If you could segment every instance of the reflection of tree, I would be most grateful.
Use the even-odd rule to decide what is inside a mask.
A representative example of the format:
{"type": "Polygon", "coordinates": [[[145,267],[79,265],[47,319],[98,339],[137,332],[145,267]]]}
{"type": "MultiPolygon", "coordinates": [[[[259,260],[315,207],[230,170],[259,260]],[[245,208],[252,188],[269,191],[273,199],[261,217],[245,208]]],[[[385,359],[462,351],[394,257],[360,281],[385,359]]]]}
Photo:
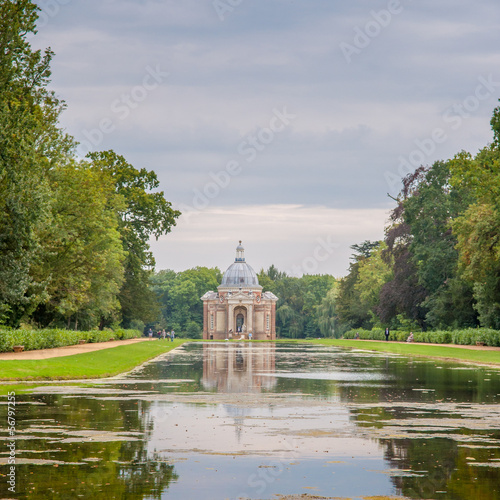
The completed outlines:
{"type": "MultiPolygon", "coordinates": [[[[437,404],[435,401],[477,403],[488,401],[495,388],[485,375],[483,369],[467,370],[449,369],[441,362],[428,362],[403,359],[378,358],[370,361],[370,365],[384,372],[387,382],[377,387],[349,385],[338,385],[342,402],[373,403],[366,408],[351,408],[351,420],[361,427],[382,429],[392,420],[399,422],[416,418],[441,418],[440,410],[415,412],[417,402],[437,404]],[[391,402],[408,402],[409,408],[400,404],[392,406],[391,402]]],[[[409,498],[430,499],[436,498],[436,491],[446,491],[446,498],[457,500],[498,500],[500,496],[500,469],[496,467],[484,467],[471,465],[474,461],[484,463],[500,457],[500,448],[460,447],[457,439],[433,438],[430,430],[428,439],[380,439],[385,448],[385,458],[392,468],[410,471],[416,475],[393,477],[394,484],[402,495],[409,498]]],[[[454,434],[462,434],[466,443],[472,433],[480,439],[485,435],[480,430],[454,429],[454,434]]],[[[354,361],[361,370],[363,361],[354,361]]]]}
{"type": "MultiPolygon", "coordinates": [[[[456,500],[498,500],[500,496],[500,470],[496,467],[475,466],[474,463],[485,463],[500,459],[500,448],[460,447],[456,440],[443,438],[415,439],[383,439],[379,441],[385,448],[384,457],[392,468],[411,472],[415,475],[393,477],[392,480],[399,493],[407,498],[434,499],[437,492],[447,492],[447,497],[456,500]]],[[[400,421],[410,417],[405,408],[391,408],[391,413],[382,407],[352,409],[352,420],[361,427],[383,428],[391,418],[400,421]]],[[[465,429],[455,429],[456,433],[463,434],[466,440],[472,433],[479,438],[495,439],[491,434],[465,429]]]]}
{"type": "Polygon", "coordinates": [[[393,477],[392,479],[395,485],[402,494],[410,498],[433,499],[438,491],[447,491],[447,484],[454,469],[457,449],[457,443],[446,439],[432,439],[426,440],[418,439],[412,440],[408,439],[400,440],[380,440],[386,447],[384,455],[386,459],[392,467],[405,470],[411,470],[417,476],[405,477],[393,477]]]}
{"type": "MultiPolygon", "coordinates": [[[[114,498],[140,500],[144,498],[160,499],[162,492],[168,488],[171,481],[178,479],[173,466],[155,456],[149,456],[139,406],[134,399],[104,401],[88,397],[65,397],[58,395],[30,396],[30,402],[36,399],[45,406],[21,405],[18,415],[19,431],[17,445],[18,459],[53,461],[58,463],[38,465],[19,463],[16,468],[17,478],[16,496],[20,498],[46,499],[91,498],[114,498]],[[91,439],[71,436],[72,432],[76,434],[83,430],[99,431],[104,436],[91,439]],[[33,422],[50,428],[30,426],[33,422]],[[27,439],[21,439],[25,431],[27,439]],[[53,431],[60,428],[60,432],[53,431]]],[[[7,497],[6,480],[0,486],[0,496],[7,497]]]]}

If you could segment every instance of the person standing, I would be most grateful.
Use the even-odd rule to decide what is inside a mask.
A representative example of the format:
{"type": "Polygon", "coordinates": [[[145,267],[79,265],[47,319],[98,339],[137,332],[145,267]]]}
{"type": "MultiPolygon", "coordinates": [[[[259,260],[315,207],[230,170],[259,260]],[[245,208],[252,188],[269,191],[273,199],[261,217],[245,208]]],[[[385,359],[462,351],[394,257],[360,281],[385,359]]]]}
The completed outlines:
{"type": "Polygon", "coordinates": [[[152,340],[153,334],[153,332],[151,328],[150,328],[148,332],[149,340],[152,340]]]}
{"type": "Polygon", "coordinates": [[[389,328],[386,328],[385,331],[385,340],[388,341],[389,339],[390,331],[389,333],[389,328]]]}
{"type": "Polygon", "coordinates": [[[171,341],[173,342],[175,337],[175,331],[172,329],[170,337],[171,337],[171,341]]]}

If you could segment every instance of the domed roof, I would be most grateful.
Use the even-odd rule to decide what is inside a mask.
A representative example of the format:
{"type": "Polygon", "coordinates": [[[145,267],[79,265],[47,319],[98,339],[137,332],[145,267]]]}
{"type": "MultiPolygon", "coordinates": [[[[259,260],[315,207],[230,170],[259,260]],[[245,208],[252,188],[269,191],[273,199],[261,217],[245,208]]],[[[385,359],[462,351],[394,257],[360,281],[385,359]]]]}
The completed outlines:
{"type": "Polygon", "coordinates": [[[237,248],[235,262],[231,264],[224,274],[221,285],[223,287],[237,287],[241,288],[250,287],[259,287],[258,277],[253,269],[245,260],[244,253],[244,249],[241,240],[237,248]]]}

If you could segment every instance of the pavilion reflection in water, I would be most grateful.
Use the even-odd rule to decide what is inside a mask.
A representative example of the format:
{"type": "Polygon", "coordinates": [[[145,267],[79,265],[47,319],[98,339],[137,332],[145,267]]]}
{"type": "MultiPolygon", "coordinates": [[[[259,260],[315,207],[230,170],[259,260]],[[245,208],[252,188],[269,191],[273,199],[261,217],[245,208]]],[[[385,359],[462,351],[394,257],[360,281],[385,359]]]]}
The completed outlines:
{"type": "Polygon", "coordinates": [[[203,363],[203,376],[202,383],[205,390],[227,393],[258,393],[264,391],[270,391],[276,386],[275,367],[275,344],[232,343],[218,345],[212,344],[204,344],[203,363]]]}

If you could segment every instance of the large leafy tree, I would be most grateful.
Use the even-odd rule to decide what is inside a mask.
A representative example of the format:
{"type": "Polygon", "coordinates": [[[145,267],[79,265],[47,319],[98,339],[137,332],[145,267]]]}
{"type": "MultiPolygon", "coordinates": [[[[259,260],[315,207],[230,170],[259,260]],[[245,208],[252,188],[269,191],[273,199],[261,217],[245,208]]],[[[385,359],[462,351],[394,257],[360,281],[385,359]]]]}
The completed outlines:
{"type": "Polygon", "coordinates": [[[90,153],[88,156],[93,168],[105,174],[112,179],[116,193],[121,196],[123,203],[118,211],[120,232],[126,254],[125,269],[125,280],[119,295],[123,323],[127,328],[134,319],[149,322],[154,320],[159,314],[159,309],[153,293],[149,287],[149,282],[155,263],[149,245],[149,239],[153,237],[157,238],[170,231],[180,213],[172,208],[170,203],[166,200],[162,191],[155,191],[160,186],[155,172],[144,169],[137,170],[121,156],[112,151],[90,153]]]}
{"type": "Polygon", "coordinates": [[[458,263],[457,238],[452,232],[452,222],[466,209],[470,201],[469,191],[450,186],[450,163],[437,161],[431,167],[418,169],[411,191],[412,195],[405,200],[403,217],[411,232],[411,242],[409,246],[412,261],[416,268],[418,282],[426,291],[426,297],[422,304],[426,309],[426,325],[435,328],[476,326],[477,321],[473,306],[472,290],[458,273],[458,263]]]}
{"type": "Polygon", "coordinates": [[[458,274],[458,253],[456,249],[457,240],[452,231],[451,223],[467,206],[469,198],[466,191],[451,187],[449,162],[436,161],[431,167],[420,167],[412,174],[405,177],[397,206],[391,214],[392,225],[388,229],[386,235],[387,250],[385,256],[393,260],[393,279],[382,287],[378,312],[382,321],[397,326],[394,319],[399,316],[417,323],[421,328],[434,327],[444,328],[452,326],[457,327],[474,326],[476,321],[473,306],[472,290],[458,274]]]}
{"type": "Polygon", "coordinates": [[[110,177],[92,168],[84,161],[79,164],[53,168],[49,174],[53,200],[51,205],[52,223],[40,234],[44,245],[44,258],[33,266],[33,275],[46,283],[48,298],[35,311],[34,318],[37,323],[45,326],[63,321],[69,325],[72,316],[76,326],[91,327],[100,322],[102,318],[117,318],[120,307],[117,296],[120,291],[124,276],[123,263],[125,255],[119,231],[117,212],[121,210],[123,204],[121,197],[117,195],[110,177]]]}
{"type": "Polygon", "coordinates": [[[452,185],[459,189],[466,190],[472,198],[472,203],[462,214],[453,221],[453,230],[457,238],[461,269],[464,277],[472,284],[480,320],[482,325],[500,329],[500,107],[496,107],[491,121],[494,137],[493,143],[484,148],[475,157],[462,151],[451,161],[452,185]]]}
{"type": "Polygon", "coordinates": [[[37,19],[36,6],[29,0],[0,2],[0,320],[15,326],[25,314],[29,313],[46,298],[45,282],[36,282],[31,273],[32,265],[40,259],[43,253],[43,244],[40,240],[39,230],[51,223],[50,214],[51,195],[46,173],[55,163],[63,160],[73,146],[72,140],[58,129],[57,124],[63,105],[46,87],[50,77],[51,49],[44,52],[33,50],[26,38],[27,33],[36,33],[35,24],[37,19]]]}

